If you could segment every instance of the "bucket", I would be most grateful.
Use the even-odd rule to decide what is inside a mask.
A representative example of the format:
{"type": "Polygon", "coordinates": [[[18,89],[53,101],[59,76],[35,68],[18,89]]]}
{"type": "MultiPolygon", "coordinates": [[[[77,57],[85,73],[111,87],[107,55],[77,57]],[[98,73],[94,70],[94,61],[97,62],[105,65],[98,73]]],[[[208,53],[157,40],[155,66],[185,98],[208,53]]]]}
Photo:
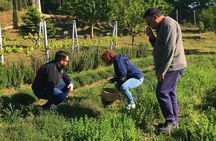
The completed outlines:
{"type": "MultiPolygon", "coordinates": [[[[111,102],[109,103],[113,102],[118,99],[119,95],[119,91],[116,89],[115,88],[103,87],[101,91],[101,95],[102,99],[103,100],[107,102],[111,102]]],[[[106,85],[105,83],[104,87],[106,85]]]]}

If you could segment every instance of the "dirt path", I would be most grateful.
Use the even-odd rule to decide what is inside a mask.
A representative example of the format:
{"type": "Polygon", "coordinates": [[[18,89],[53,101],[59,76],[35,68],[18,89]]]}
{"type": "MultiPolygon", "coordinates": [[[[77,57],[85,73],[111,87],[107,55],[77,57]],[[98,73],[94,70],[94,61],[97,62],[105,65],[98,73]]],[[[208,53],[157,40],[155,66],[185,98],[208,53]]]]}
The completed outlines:
{"type": "MultiPolygon", "coordinates": [[[[5,88],[1,90],[0,89],[0,93],[4,96],[8,96],[16,93],[19,91],[21,91],[25,89],[31,89],[31,85],[27,84],[22,85],[20,88],[5,88]]],[[[88,85],[82,86],[75,89],[74,88],[74,92],[73,90],[70,95],[72,96],[73,94],[79,92],[80,90],[89,88],[97,86],[98,84],[105,83],[103,82],[107,79],[103,79],[92,83],[88,85]]]]}

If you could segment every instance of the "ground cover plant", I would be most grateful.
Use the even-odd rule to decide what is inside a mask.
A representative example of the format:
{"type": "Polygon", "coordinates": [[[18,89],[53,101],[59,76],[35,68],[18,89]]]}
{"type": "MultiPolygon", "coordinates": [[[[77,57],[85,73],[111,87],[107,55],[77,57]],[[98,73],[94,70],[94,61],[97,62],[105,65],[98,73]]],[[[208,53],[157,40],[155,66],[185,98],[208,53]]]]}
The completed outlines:
{"type": "MultiPolygon", "coordinates": [[[[27,64],[22,62],[17,62],[16,64],[10,63],[6,66],[0,66],[0,85],[1,89],[0,94],[0,138],[6,140],[156,140],[215,140],[216,136],[216,121],[215,109],[216,105],[215,92],[215,72],[216,66],[215,57],[215,34],[210,32],[208,33],[199,33],[196,27],[183,27],[183,36],[188,65],[183,77],[179,80],[178,91],[180,113],[179,128],[172,132],[171,135],[158,134],[156,127],[158,123],[164,122],[156,99],[155,92],[156,79],[153,69],[153,61],[150,55],[152,48],[146,48],[142,49],[141,46],[146,47],[140,43],[131,50],[123,44],[118,52],[129,55],[133,63],[137,65],[143,71],[145,78],[143,85],[137,89],[133,90],[138,102],[136,110],[130,111],[125,110],[125,101],[123,97],[110,105],[103,105],[100,95],[103,86],[107,79],[113,75],[113,70],[112,66],[103,66],[99,57],[100,52],[93,40],[88,40],[86,44],[91,50],[87,47],[82,50],[88,51],[87,55],[84,51],[80,58],[72,62],[68,70],[75,83],[75,90],[68,100],[55,111],[42,111],[39,106],[46,101],[36,99],[31,90],[30,85],[34,77],[34,73],[41,62],[37,60],[43,52],[39,49],[34,49],[33,52],[32,63],[27,64]],[[84,65],[77,67],[77,71],[71,66],[80,64],[84,65]],[[92,59],[89,63],[85,65],[81,63],[89,60],[92,59]],[[98,55],[95,55],[95,49],[98,55]]],[[[65,40],[52,41],[53,50],[58,49],[58,46],[65,42],[70,42],[69,38],[65,40]]],[[[20,56],[25,56],[18,51],[17,53],[9,53],[6,57],[14,59],[20,58],[20,56]]],[[[139,42],[143,41],[148,44],[146,36],[140,36],[139,42]]],[[[120,42],[126,42],[129,38],[122,37],[120,42]]],[[[19,45],[23,46],[25,40],[20,40],[19,45]]],[[[70,46],[66,43],[61,49],[65,49],[70,46]]],[[[107,42],[107,38],[104,38],[100,41],[107,42]]],[[[75,58],[79,57],[74,55],[75,58]]]]}
{"type": "MultiPolygon", "coordinates": [[[[51,140],[80,140],[78,139],[87,140],[215,140],[215,127],[216,129],[215,120],[215,101],[214,97],[209,97],[215,93],[215,71],[216,67],[215,56],[214,54],[206,55],[188,55],[187,58],[189,67],[185,72],[184,76],[180,80],[178,90],[180,114],[179,128],[174,131],[171,135],[157,135],[155,127],[159,122],[163,122],[162,117],[154,92],[154,88],[156,84],[156,80],[152,68],[148,67],[140,66],[145,75],[145,80],[143,86],[133,91],[138,100],[137,108],[133,111],[127,111],[124,106],[124,100],[122,100],[105,107],[102,103],[100,97],[100,91],[106,80],[102,80],[95,85],[75,90],[74,95],[69,98],[66,103],[62,105],[55,111],[42,111],[37,105],[33,104],[36,100],[29,87],[25,87],[14,95],[1,97],[1,110],[5,113],[1,117],[0,136],[6,140],[51,140]],[[205,71],[207,67],[209,71],[205,71]]],[[[133,61],[138,64],[147,58],[141,58],[133,61]]],[[[149,57],[149,62],[153,60],[149,57]]]]}

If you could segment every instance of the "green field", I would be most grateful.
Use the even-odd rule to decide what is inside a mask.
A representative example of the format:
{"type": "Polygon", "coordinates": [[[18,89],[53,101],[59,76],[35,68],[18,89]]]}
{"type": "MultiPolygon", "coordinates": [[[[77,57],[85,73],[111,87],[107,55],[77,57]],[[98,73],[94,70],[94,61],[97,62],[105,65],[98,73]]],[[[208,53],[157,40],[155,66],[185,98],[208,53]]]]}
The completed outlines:
{"type": "MultiPolygon", "coordinates": [[[[180,80],[177,88],[180,114],[179,124],[179,128],[174,130],[170,135],[158,135],[156,128],[158,123],[164,122],[155,94],[156,80],[152,66],[153,61],[151,55],[141,58],[133,58],[132,61],[143,71],[145,78],[144,82],[141,87],[132,91],[137,98],[137,109],[128,112],[125,108],[126,103],[125,99],[121,99],[110,105],[106,106],[102,104],[100,95],[102,87],[108,77],[112,76],[112,67],[107,67],[101,66],[95,70],[84,71],[79,73],[73,73],[69,75],[74,78],[82,84],[74,90],[68,100],[56,110],[43,111],[38,106],[46,101],[36,99],[31,90],[29,85],[24,85],[14,88],[1,88],[0,107],[1,114],[0,119],[0,140],[66,140],[86,140],[111,141],[126,140],[131,141],[162,140],[169,141],[177,140],[212,141],[216,140],[216,79],[216,46],[215,48],[216,40],[215,34],[210,32],[198,34],[195,27],[183,28],[183,36],[188,66],[180,80]]],[[[141,42],[148,43],[145,36],[138,37],[137,44],[141,42]]],[[[120,38],[120,45],[123,41],[130,42],[130,37],[125,38],[120,38]]],[[[16,57],[18,53],[13,53],[6,56],[10,58],[16,57]]],[[[102,38],[101,40],[105,42],[106,40],[102,38]]],[[[57,41],[60,45],[62,41],[57,41]]],[[[89,40],[90,44],[93,40],[89,40]]]]}

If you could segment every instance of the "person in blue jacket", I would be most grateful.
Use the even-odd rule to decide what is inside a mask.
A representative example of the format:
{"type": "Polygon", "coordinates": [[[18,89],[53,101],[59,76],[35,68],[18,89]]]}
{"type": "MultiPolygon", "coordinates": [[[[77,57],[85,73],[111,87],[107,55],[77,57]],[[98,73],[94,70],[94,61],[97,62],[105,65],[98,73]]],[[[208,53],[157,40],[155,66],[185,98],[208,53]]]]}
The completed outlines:
{"type": "Polygon", "coordinates": [[[135,109],[136,105],[135,104],[134,97],[133,97],[131,92],[130,89],[135,88],[141,85],[144,79],[144,77],[142,73],[134,64],[129,61],[128,57],[124,55],[120,55],[116,54],[113,50],[109,49],[106,49],[102,55],[102,57],[103,61],[108,65],[114,64],[114,66],[115,76],[108,81],[111,83],[115,83],[116,81],[116,85],[119,91],[124,94],[127,99],[128,103],[126,107],[128,109],[135,109]]]}

